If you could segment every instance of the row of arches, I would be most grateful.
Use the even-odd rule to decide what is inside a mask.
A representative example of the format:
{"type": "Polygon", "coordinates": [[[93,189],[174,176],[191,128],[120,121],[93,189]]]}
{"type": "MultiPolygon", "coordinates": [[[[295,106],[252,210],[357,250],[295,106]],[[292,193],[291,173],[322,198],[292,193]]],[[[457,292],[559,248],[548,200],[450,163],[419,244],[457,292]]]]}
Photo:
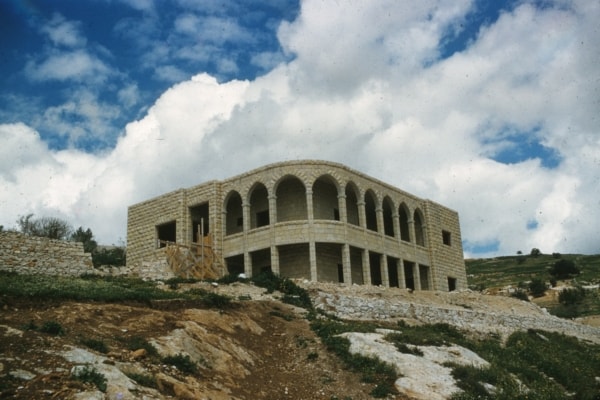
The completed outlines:
{"type": "Polygon", "coordinates": [[[351,181],[344,186],[340,185],[336,179],[328,175],[324,175],[318,178],[307,188],[297,176],[285,175],[270,188],[261,182],[255,182],[243,196],[238,190],[230,190],[224,199],[225,227],[225,235],[231,235],[281,222],[304,220],[327,220],[338,221],[361,227],[422,246],[426,246],[426,238],[425,219],[422,211],[418,206],[411,210],[405,201],[395,201],[391,198],[397,194],[378,195],[373,189],[361,190],[357,184],[351,181]]]}

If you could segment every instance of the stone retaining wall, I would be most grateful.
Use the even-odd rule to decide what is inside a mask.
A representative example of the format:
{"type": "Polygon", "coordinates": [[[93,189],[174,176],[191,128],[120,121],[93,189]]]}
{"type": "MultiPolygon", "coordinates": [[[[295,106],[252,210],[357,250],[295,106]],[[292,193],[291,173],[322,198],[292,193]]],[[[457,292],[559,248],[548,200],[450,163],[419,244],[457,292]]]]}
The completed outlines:
{"type": "Polygon", "coordinates": [[[460,329],[487,334],[497,334],[504,338],[516,331],[535,329],[557,332],[576,337],[596,343],[600,343],[600,328],[581,324],[556,317],[546,313],[531,315],[510,312],[490,311],[479,311],[450,305],[446,307],[415,303],[398,299],[387,299],[367,298],[319,292],[312,297],[316,307],[344,319],[357,320],[377,320],[410,319],[419,321],[427,324],[446,323],[460,329]]]}
{"type": "Polygon", "coordinates": [[[36,274],[70,276],[77,276],[88,273],[99,273],[93,267],[91,254],[84,252],[82,243],[57,240],[41,237],[28,236],[15,232],[0,232],[0,270],[14,272],[21,274],[36,274]]]}

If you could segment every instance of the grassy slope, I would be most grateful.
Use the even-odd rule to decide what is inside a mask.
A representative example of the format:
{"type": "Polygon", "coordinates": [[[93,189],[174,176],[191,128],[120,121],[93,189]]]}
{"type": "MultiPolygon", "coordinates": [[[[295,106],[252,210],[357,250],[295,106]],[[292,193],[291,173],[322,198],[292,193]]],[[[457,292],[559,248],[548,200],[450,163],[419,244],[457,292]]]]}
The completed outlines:
{"type": "MultiPolygon", "coordinates": [[[[542,254],[536,257],[529,255],[506,256],[486,259],[469,259],[465,260],[469,287],[475,289],[498,288],[510,285],[516,287],[523,286],[534,278],[549,282],[551,277],[548,271],[559,258],[552,255],[542,254]]],[[[582,273],[566,284],[573,285],[584,285],[600,283],[600,255],[586,255],[564,254],[559,257],[574,261],[582,273]]],[[[588,292],[589,293],[576,315],[585,315],[600,314],[600,296],[598,290],[588,292]]],[[[556,309],[557,314],[561,314],[563,310],[556,309]]],[[[570,313],[564,316],[575,316],[570,313]]]]}

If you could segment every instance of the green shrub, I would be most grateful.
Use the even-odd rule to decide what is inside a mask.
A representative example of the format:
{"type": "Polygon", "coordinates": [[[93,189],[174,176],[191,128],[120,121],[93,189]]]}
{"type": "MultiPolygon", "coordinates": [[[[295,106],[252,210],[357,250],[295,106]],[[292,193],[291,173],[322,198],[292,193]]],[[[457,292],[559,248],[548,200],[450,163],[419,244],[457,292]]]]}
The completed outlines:
{"type": "Polygon", "coordinates": [[[82,344],[91,349],[99,352],[104,354],[108,353],[109,349],[107,345],[102,340],[90,339],[82,339],[81,342],[82,344]]]}
{"type": "Polygon", "coordinates": [[[62,335],[65,333],[63,327],[58,322],[54,321],[46,321],[39,329],[39,331],[45,333],[57,336],[58,335],[62,335]]]}
{"type": "Polygon", "coordinates": [[[307,357],[307,358],[309,361],[313,361],[317,360],[319,356],[317,352],[310,352],[307,357]]]}
{"type": "Polygon", "coordinates": [[[100,391],[105,392],[107,388],[107,380],[105,376],[97,371],[96,369],[86,366],[76,370],[74,376],[77,380],[88,383],[94,384],[100,391]]]}
{"type": "Polygon", "coordinates": [[[546,283],[542,280],[538,278],[533,278],[535,279],[532,279],[528,286],[529,291],[532,295],[534,297],[541,297],[545,294],[547,287],[546,288],[546,283]]]}
{"type": "Polygon", "coordinates": [[[574,288],[570,288],[562,290],[559,294],[558,300],[561,304],[566,306],[575,305],[582,303],[586,295],[585,290],[581,287],[574,288]]]}
{"type": "Polygon", "coordinates": [[[524,290],[520,289],[517,290],[510,294],[510,297],[516,298],[523,301],[529,301],[529,298],[527,294],[524,290]]]}
{"type": "Polygon", "coordinates": [[[178,353],[179,354],[164,357],[162,360],[163,363],[168,364],[174,366],[179,370],[184,373],[191,374],[195,373],[197,370],[197,364],[191,359],[189,355],[185,355],[178,353]]]}
{"type": "Polygon", "coordinates": [[[555,262],[549,272],[550,274],[558,279],[567,279],[580,274],[580,270],[579,269],[572,260],[564,259],[560,259],[555,262]]]}
{"type": "Polygon", "coordinates": [[[156,348],[149,342],[144,338],[140,336],[134,336],[132,337],[119,339],[124,342],[128,350],[133,351],[141,349],[147,350],[146,351],[147,356],[152,357],[158,357],[158,352],[156,348]]]}
{"type": "Polygon", "coordinates": [[[157,389],[158,387],[157,382],[155,376],[154,376],[150,374],[141,374],[130,372],[125,372],[126,376],[133,380],[140,385],[151,388],[157,389]]]}

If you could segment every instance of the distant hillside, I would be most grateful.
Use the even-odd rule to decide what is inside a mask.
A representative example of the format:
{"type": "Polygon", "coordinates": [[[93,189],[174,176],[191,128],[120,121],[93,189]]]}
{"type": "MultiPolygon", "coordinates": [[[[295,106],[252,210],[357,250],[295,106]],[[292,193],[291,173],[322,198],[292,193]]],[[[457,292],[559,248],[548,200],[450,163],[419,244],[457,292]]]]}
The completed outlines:
{"type": "Polygon", "coordinates": [[[539,305],[548,308],[550,312],[558,316],[569,317],[600,314],[600,293],[597,288],[586,290],[587,295],[577,309],[561,307],[558,301],[558,294],[563,287],[593,286],[600,283],[600,255],[555,254],[526,254],[479,259],[465,259],[469,289],[493,293],[502,288],[511,287],[520,289],[524,292],[528,292],[528,283],[535,279],[541,280],[549,286],[557,286],[552,290],[548,290],[546,296],[533,300],[539,305]],[[562,259],[573,261],[581,273],[571,279],[554,282],[549,272],[556,262],[562,259]]]}

